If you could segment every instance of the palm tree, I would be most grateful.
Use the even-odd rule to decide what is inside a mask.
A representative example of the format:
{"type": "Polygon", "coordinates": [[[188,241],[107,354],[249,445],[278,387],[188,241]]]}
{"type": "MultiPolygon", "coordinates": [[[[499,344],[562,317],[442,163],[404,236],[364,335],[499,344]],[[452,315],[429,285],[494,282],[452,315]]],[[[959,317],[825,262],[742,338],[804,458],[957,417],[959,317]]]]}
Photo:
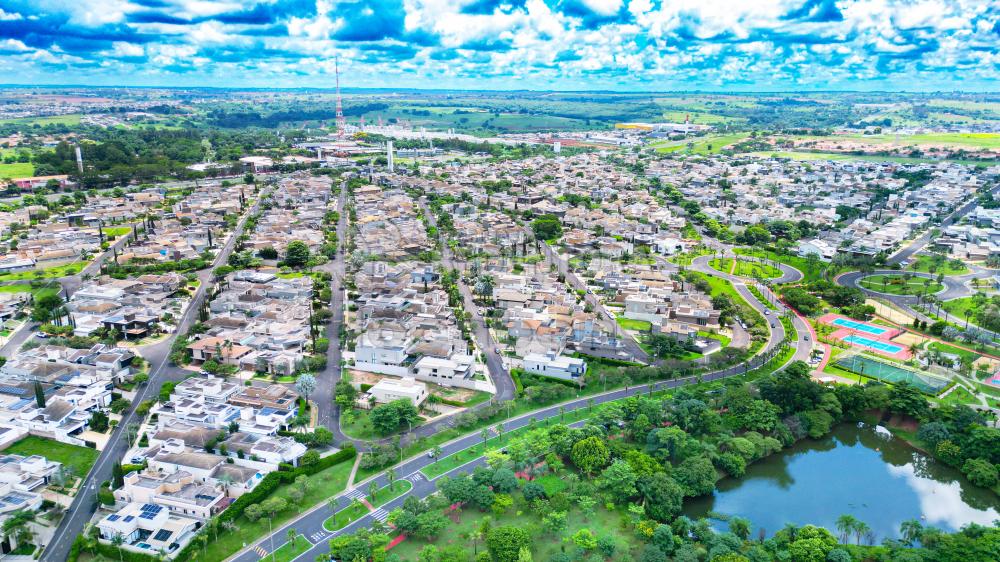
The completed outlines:
{"type": "Polygon", "coordinates": [[[125,537],[120,533],[115,533],[111,540],[112,545],[117,549],[120,558],[120,562],[123,562],[123,555],[121,547],[125,541],[125,537]]]}
{"type": "Polygon", "coordinates": [[[485,451],[487,442],[489,438],[490,433],[488,428],[483,428],[480,434],[480,435],[483,441],[483,449],[485,453],[485,451]]]}
{"type": "Polygon", "coordinates": [[[919,540],[923,532],[922,524],[917,519],[910,519],[901,523],[900,532],[907,545],[912,545],[919,540]]]}
{"type": "Polygon", "coordinates": [[[849,537],[853,532],[858,521],[853,515],[845,514],[837,518],[835,525],[837,529],[841,534],[841,543],[847,543],[849,537]]]}
{"type": "Polygon", "coordinates": [[[870,526],[866,523],[862,521],[857,521],[854,527],[854,533],[856,537],[856,544],[860,545],[861,538],[867,535],[872,532],[870,526]]]}
{"type": "Polygon", "coordinates": [[[289,528],[286,533],[287,538],[289,543],[294,550],[296,540],[298,535],[297,531],[293,528],[289,528]]]}
{"type": "MultiPolygon", "coordinates": [[[[390,489],[395,479],[397,475],[395,468],[389,468],[386,472],[387,479],[390,489]]],[[[435,459],[439,456],[436,451],[441,448],[435,445],[435,459]]]]}
{"type": "Polygon", "coordinates": [[[368,488],[368,495],[371,499],[371,502],[375,502],[377,494],[378,488],[377,484],[374,480],[369,483],[368,488]]]}

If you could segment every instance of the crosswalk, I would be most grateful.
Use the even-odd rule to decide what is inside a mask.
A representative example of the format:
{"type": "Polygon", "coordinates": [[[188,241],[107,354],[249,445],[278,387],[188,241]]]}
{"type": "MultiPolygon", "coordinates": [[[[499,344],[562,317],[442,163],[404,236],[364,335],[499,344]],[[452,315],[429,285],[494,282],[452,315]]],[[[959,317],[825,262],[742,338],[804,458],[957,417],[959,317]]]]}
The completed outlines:
{"type": "Polygon", "coordinates": [[[388,512],[383,509],[379,508],[371,512],[371,516],[375,519],[381,522],[385,522],[389,514],[388,512]]]}
{"type": "Polygon", "coordinates": [[[267,550],[262,547],[263,546],[258,545],[253,549],[255,553],[259,555],[262,558],[266,557],[268,554],[267,550]]]}
{"type": "Polygon", "coordinates": [[[323,540],[329,535],[321,530],[310,535],[311,541],[315,544],[317,544],[323,540]]]}
{"type": "Polygon", "coordinates": [[[359,489],[354,489],[347,493],[346,497],[352,500],[355,499],[361,500],[365,498],[367,494],[363,490],[359,489]]]}
{"type": "Polygon", "coordinates": [[[424,479],[423,475],[421,473],[417,472],[405,478],[408,481],[412,483],[416,483],[424,479]]]}

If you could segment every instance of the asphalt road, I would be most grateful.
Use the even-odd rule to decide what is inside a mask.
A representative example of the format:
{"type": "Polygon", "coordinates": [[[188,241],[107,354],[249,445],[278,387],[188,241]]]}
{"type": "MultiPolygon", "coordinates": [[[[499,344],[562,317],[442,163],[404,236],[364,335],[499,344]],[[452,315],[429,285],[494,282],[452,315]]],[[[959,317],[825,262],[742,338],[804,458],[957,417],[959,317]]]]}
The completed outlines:
{"type": "MultiPolygon", "coordinates": [[[[932,237],[933,229],[929,229],[908,245],[889,257],[886,261],[889,265],[897,264],[909,259],[915,254],[925,247],[932,237]]],[[[954,211],[941,221],[940,228],[948,227],[977,207],[979,199],[977,195],[954,211]]],[[[1000,192],[1000,185],[991,189],[990,194],[994,195],[1000,192]]]]}
{"type": "MultiPolygon", "coordinates": [[[[370,526],[377,520],[382,521],[392,509],[401,506],[408,496],[426,497],[436,492],[436,481],[442,477],[471,472],[477,466],[485,463],[485,458],[479,457],[441,476],[430,479],[420,471],[435,461],[423,453],[405,460],[395,467],[396,479],[410,480],[413,486],[408,492],[340,530],[331,532],[323,527],[323,522],[349,505],[352,498],[365,494],[369,483],[374,481],[380,489],[390,483],[384,473],[363,480],[325,504],[316,507],[296,520],[286,523],[232,557],[226,562],[257,562],[286,543],[288,530],[292,529],[308,538],[312,547],[298,558],[310,561],[329,551],[329,539],[344,534],[349,534],[370,526]]],[[[557,419],[565,412],[588,408],[592,402],[597,405],[644,393],[696,383],[699,377],[687,377],[680,379],[668,380],[579,398],[509,419],[503,422],[505,432],[527,426],[532,419],[538,421],[557,419]]],[[[769,326],[770,336],[760,354],[749,362],[702,375],[701,380],[711,381],[744,374],[748,371],[761,365],[772,355],[785,336],[783,325],[774,319],[774,327],[769,326]]],[[[477,431],[441,445],[442,458],[482,443],[477,431]]],[[[736,288],[752,307],[762,314],[770,309],[753,295],[746,286],[743,279],[722,275],[709,268],[708,274],[722,276],[733,281],[736,288]]],[[[793,321],[797,332],[795,360],[807,356],[813,343],[803,339],[808,330],[796,317],[793,321]]],[[[424,435],[434,434],[438,429],[429,426],[424,435]]],[[[780,313],[787,309],[780,302],[776,302],[780,313]]],[[[771,311],[766,317],[773,320],[775,312],[771,311]]],[[[708,267],[707,262],[697,267],[708,267]]],[[[414,433],[426,427],[421,425],[414,433]]]]}
{"type": "Polygon", "coordinates": [[[120,423],[113,432],[107,444],[81,485],[80,490],[67,511],[49,544],[43,552],[41,560],[54,562],[66,560],[72,543],[77,535],[82,533],[93,514],[93,508],[97,502],[97,483],[110,480],[114,461],[123,458],[130,447],[124,431],[131,424],[139,424],[142,420],[134,410],[144,400],[158,390],[163,381],[183,378],[188,372],[169,366],[169,349],[178,334],[186,332],[195,321],[196,314],[207,294],[212,269],[226,263],[249,216],[256,212],[265,192],[262,192],[253,206],[241,219],[217,255],[211,268],[199,272],[200,284],[188,307],[185,311],[174,334],[159,343],[144,347],[141,352],[150,365],[150,378],[148,382],[138,387],[135,398],[120,423]]]}

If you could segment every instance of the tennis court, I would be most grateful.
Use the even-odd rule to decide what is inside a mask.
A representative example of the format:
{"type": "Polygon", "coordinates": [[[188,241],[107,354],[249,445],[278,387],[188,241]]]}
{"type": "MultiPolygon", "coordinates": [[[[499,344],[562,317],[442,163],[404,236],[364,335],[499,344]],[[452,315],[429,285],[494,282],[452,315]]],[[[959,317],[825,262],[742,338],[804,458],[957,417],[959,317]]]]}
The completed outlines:
{"type": "Polygon", "coordinates": [[[864,336],[852,334],[842,339],[847,342],[890,354],[896,354],[903,350],[903,346],[883,341],[872,339],[864,336]]]}
{"type": "Polygon", "coordinates": [[[908,382],[926,394],[936,395],[950,383],[947,379],[884,362],[873,358],[861,355],[850,355],[838,359],[834,362],[837,366],[852,372],[889,383],[908,382]]]}
{"type": "Polygon", "coordinates": [[[845,317],[840,317],[835,319],[831,323],[834,325],[865,333],[876,336],[881,336],[890,331],[889,328],[879,326],[856,321],[845,317]]]}

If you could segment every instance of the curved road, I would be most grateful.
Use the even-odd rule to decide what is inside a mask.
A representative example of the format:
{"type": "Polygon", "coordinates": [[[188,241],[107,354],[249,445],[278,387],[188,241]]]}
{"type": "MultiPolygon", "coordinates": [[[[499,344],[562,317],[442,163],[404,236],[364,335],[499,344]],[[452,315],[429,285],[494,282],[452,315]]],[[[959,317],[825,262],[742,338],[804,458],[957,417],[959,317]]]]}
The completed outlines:
{"type": "MultiPolygon", "coordinates": [[[[372,480],[381,489],[389,484],[384,472],[357,483],[350,489],[276,529],[272,533],[229,558],[227,562],[257,562],[286,543],[288,530],[292,529],[306,537],[313,546],[298,558],[304,560],[312,560],[329,550],[329,539],[371,526],[376,520],[383,521],[388,512],[402,505],[408,496],[426,497],[436,492],[436,481],[442,477],[468,472],[486,460],[481,456],[440,476],[429,479],[421,470],[435,461],[423,453],[405,460],[394,468],[399,480],[409,480],[413,485],[409,491],[342,529],[332,532],[322,526],[326,520],[350,505],[351,499],[363,494],[372,480]]],[[[779,345],[785,338],[783,325],[774,318],[774,314],[791,313],[766,287],[761,287],[762,293],[773,301],[779,311],[772,311],[749,291],[743,279],[721,274],[707,266],[705,261],[693,265],[693,269],[721,277],[731,281],[750,306],[773,321],[769,339],[760,353],[746,363],[718,371],[701,375],[700,380],[709,381],[745,374],[748,370],[759,367],[775,354],[779,345]]],[[[550,420],[562,415],[562,411],[571,411],[590,407],[590,403],[601,404],[644,393],[696,383],[700,377],[686,377],[606,392],[554,405],[504,421],[504,432],[527,426],[532,420],[550,420]]],[[[477,446],[482,442],[479,432],[472,432],[440,446],[443,457],[477,446]]],[[[802,336],[810,332],[798,316],[793,316],[793,324],[796,330],[796,350],[793,360],[808,359],[812,344],[802,336]]]]}

